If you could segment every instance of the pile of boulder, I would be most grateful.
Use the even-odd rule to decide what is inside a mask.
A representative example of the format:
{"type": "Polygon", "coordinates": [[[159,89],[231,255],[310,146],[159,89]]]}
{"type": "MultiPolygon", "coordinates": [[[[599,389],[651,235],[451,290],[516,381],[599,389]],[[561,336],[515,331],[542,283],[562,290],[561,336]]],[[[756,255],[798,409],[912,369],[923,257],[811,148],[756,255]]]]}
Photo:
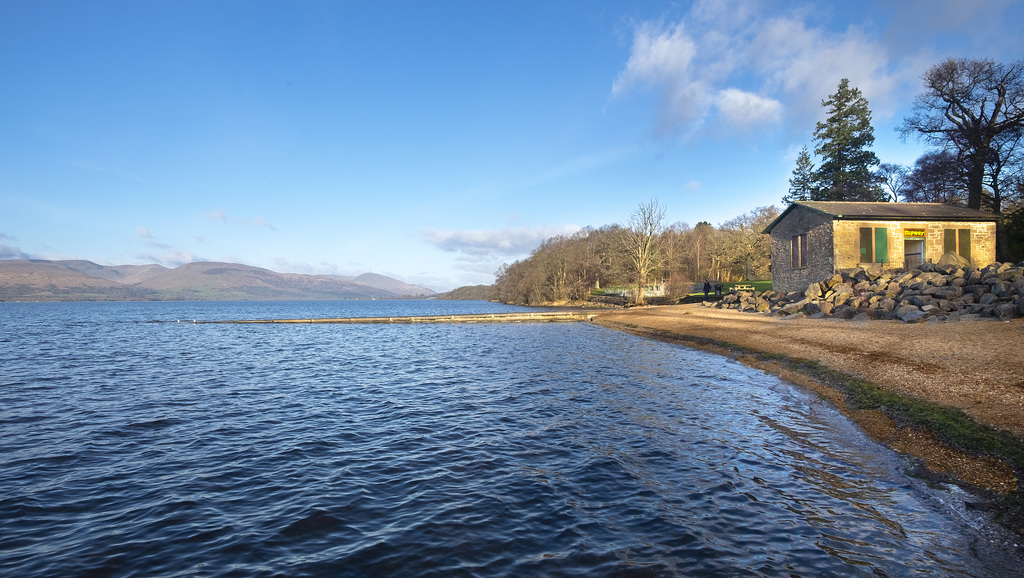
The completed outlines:
{"type": "Polygon", "coordinates": [[[947,322],[985,318],[994,318],[1005,321],[1024,316],[1024,262],[1015,264],[995,263],[980,269],[956,264],[922,264],[918,268],[903,272],[872,272],[860,267],[841,271],[818,283],[812,283],[803,292],[759,291],[731,293],[716,301],[705,301],[704,306],[734,309],[781,316],[865,320],[897,319],[906,322],[947,322]]]}

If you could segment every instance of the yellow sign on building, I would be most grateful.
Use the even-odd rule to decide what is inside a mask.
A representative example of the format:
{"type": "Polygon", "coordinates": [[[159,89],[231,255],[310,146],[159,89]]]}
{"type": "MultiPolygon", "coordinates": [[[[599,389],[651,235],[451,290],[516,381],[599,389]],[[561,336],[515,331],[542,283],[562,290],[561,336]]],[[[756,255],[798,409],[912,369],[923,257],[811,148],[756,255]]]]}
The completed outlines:
{"type": "Polygon", "coordinates": [[[904,229],[904,239],[921,238],[925,238],[925,229],[904,229]]]}

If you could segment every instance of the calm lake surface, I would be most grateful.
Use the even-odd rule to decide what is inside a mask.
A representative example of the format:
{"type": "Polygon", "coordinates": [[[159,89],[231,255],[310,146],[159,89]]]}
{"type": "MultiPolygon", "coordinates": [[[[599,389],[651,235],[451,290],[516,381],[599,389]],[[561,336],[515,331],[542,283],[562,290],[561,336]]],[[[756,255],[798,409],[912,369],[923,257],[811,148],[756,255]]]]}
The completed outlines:
{"type": "Polygon", "coordinates": [[[930,489],[906,475],[894,454],[870,441],[829,405],[780,379],[721,357],[581,323],[485,325],[203,325],[190,320],[420,315],[513,311],[517,309],[484,302],[367,302],[162,303],[0,303],[0,576],[321,576],[804,575],[999,575],[1021,563],[1018,551],[990,547],[977,514],[951,506],[965,499],[952,488],[930,489]]]}

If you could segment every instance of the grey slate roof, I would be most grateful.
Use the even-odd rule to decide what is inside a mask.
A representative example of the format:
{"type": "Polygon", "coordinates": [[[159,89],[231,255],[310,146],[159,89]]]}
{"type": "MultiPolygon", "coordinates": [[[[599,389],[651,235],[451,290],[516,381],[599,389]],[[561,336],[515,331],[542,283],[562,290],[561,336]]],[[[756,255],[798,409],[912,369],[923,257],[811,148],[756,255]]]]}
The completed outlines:
{"type": "Polygon", "coordinates": [[[900,221],[997,221],[1000,217],[992,213],[985,213],[977,210],[937,203],[903,203],[869,202],[799,201],[793,203],[778,216],[763,232],[767,234],[792,211],[798,207],[804,207],[830,216],[835,220],[877,220],[900,221]]]}

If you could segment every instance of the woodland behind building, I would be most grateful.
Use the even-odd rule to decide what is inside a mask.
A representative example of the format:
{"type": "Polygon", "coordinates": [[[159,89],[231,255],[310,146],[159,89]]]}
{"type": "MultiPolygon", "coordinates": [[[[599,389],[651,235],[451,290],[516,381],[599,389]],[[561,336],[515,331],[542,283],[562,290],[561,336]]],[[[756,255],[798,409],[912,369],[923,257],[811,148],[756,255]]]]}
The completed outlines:
{"type": "MultiPolygon", "coordinates": [[[[572,235],[557,236],[547,239],[526,259],[502,266],[498,271],[492,297],[502,302],[529,305],[578,301],[583,301],[607,289],[636,287],[639,275],[628,240],[633,232],[632,221],[624,225],[609,225],[598,228],[585,228],[572,235]]],[[[770,251],[769,238],[761,232],[779,214],[776,207],[766,205],[716,226],[704,221],[693,226],[683,223],[653,227],[652,232],[652,266],[646,276],[646,284],[664,283],[668,296],[681,296],[689,292],[693,284],[708,280],[725,282],[765,278],[769,276],[770,251]]],[[[651,204],[640,206],[640,212],[651,204]]]]}

